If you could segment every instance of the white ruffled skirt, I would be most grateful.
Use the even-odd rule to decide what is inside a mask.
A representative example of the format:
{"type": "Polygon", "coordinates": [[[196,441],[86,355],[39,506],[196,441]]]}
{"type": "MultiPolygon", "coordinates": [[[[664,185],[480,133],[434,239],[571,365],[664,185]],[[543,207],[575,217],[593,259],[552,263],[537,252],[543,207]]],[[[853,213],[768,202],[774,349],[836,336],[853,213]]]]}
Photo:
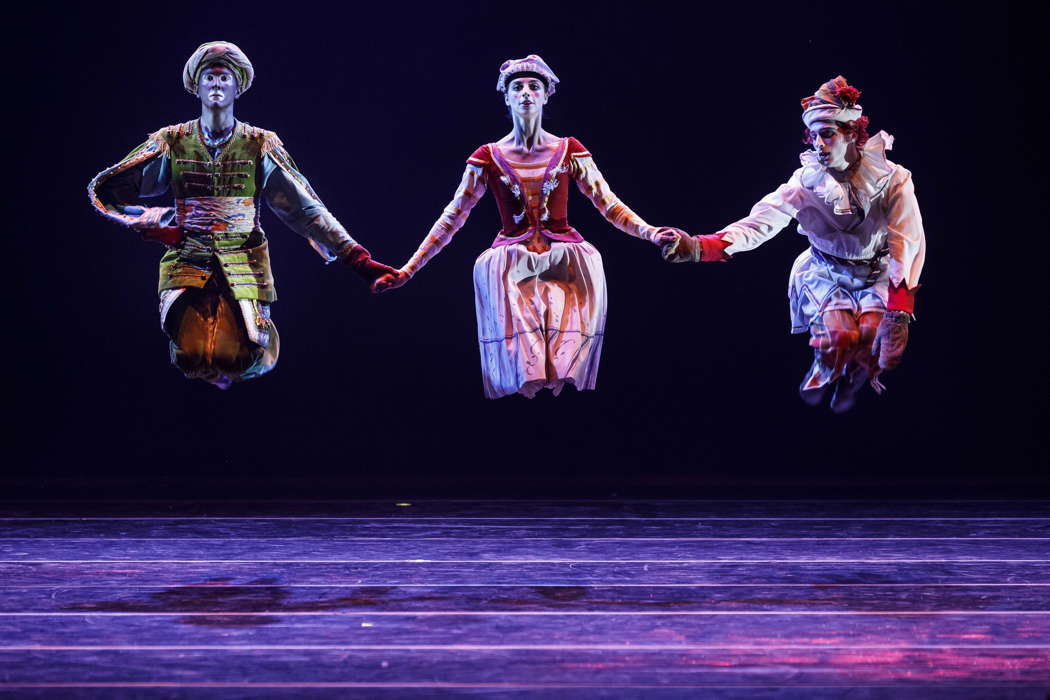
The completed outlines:
{"type": "Polygon", "coordinates": [[[595,388],[607,312],[607,293],[601,255],[590,243],[553,242],[550,250],[538,254],[519,244],[491,248],[479,255],[474,268],[474,283],[481,365],[485,396],[494,399],[519,392],[530,398],[543,388],[550,388],[556,396],[567,383],[579,390],[595,388]]]}

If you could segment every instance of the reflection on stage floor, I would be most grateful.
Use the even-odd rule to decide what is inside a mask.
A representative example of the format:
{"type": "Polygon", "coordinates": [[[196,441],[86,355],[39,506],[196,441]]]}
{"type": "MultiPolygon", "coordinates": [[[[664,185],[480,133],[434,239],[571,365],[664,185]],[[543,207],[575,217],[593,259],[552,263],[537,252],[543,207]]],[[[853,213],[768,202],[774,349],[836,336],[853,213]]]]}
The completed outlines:
{"type": "Polygon", "coordinates": [[[1050,503],[1042,501],[596,501],[262,501],[258,502],[50,501],[0,503],[0,697],[422,698],[463,694],[476,697],[792,699],[846,698],[1044,700],[1050,687],[1050,503]]]}

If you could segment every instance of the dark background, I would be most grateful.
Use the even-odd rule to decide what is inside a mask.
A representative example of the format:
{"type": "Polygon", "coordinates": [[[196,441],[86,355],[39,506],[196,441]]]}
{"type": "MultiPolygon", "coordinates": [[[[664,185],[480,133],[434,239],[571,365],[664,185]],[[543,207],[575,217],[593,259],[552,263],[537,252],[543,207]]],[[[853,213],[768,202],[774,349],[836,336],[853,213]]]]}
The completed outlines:
{"type": "Polygon", "coordinates": [[[425,493],[606,496],[836,493],[871,496],[1032,494],[1047,484],[1047,255],[1040,99],[1045,63],[1024,54],[1033,18],[1004,4],[974,12],[959,4],[728,3],[687,9],[662,3],[462,3],[425,4],[113,4],[44,9],[14,40],[12,97],[14,198],[8,201],[8,262],[19,288],[5,331],[10,409],[3,488],[32,495],[349,496],[425,493]],[[610,294],[610,314],[597,391],[484,400],[478,373],[471,266],[498,229],[495,207],[487,196],[451,244],[406,287],[376,298],[346,268],[324,265],[307,245],[265,212],[280,299],[273,309],[283,348],[277,371],[225,392],[183,377],[167,363],[167,341],[158,327],[155,285],[159,248],[93,214],[85,195],[86,182],[161,126],[197,117],[200,104],[181,87],[182,63],[201,42],[218,39],[236,42],[256,65],[256,83],[237,105],[237,118],[277,132],[330,209],[377,258],[396,266],[406,261],[455,190],[467,154],[510,130],[495,83],[502,60],[539,52],[563,80],[543,122],[553,134],[575,136],[589,147],[616,193],[651,223],[707,234],[740,217],[793,172],[802,146],[799,100],[840,72],[861,90],[872,133],[884,128],[898,138],[890,157],[913,171],[927,235],[927,262],[908,354],[881,398],[869,393],[844,417],[801,404],[795,390],[811,358],[804,336],[790,336],[785,291],[790,264],[806,243],[791,227],[764,246],[723,265],[666,265],[654,247],[614,230],[578,194],[571,194],[570,221],[603,253],[610,294]]]}

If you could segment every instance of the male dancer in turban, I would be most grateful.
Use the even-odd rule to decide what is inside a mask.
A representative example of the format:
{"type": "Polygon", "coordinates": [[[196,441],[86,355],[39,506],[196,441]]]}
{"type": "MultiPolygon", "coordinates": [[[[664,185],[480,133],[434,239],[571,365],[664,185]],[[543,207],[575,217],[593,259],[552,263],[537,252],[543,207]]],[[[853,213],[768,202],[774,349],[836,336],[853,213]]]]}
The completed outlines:
{"type": "Polygon", "coordinates": [[[270,269],[266,238],[260,225],[260,199],[289,227],[304,237],[326,261],[341,260],[368,282],[395,270],[372,260],[367,250],[355,241],[326,209],[275,134],[234,119],[234,101],[251,87],[255,71],[245,54],[232,42],[210,42],[199,47],[188,60],[183,71],[184,88],[201,100],[201,118],[155,131],[123,160],[98,174],[87,186],[92,205],[106,217],[142,233],[145,239],[163,243],[168,249],[161,259],[159,284],[161,326],[170,337],[171,361],[188,377],[202,379],[223,389],[271,370],[278,359],[279,340],[268,308],[277,297],[270,269]],[[137,197],[157,197],[171,189],[176,207],[143,207],[136,204],[137,197]]]}
{"type": "Polygon", "coordinates": [[[883,130],[869,139],[866,128],[869,123],[857,101],[861,93],[840,76],[820,86],[814,95],[802,100],[805,140],[814,148],[801,154],[801,165],[786,183],[754,205],[749,216],[712,235],[681,236],[663,251],[669,261],[726,261],[736,253],[751,250],[777,234],[795,218],[799,232],[809,238],[810,248],[797,257],[791,272],[789,294],[793,333],[810,332],[816,357],[800,388],[802,398],[813,406],[820,402],[829,386],[836,386],[829,406],[837,413],[853,407],[857,391],[868,380],[877,391],[883,390],[877,375],[898,365],[906,345],[925,249],[924,232],[910,171],[887,160],[885,154],[894,139],[883,130]]]}

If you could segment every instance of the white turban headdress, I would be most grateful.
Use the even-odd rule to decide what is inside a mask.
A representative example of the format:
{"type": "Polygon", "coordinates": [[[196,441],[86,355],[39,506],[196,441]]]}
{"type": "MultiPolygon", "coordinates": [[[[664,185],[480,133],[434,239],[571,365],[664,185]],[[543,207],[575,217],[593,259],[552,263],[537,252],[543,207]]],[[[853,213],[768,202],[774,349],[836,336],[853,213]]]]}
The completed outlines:
{"type": "Polygon", "coordinates": [[[238,96],[247,91],[251,85],[254,78],[254,69],[250,61],[241,49],[233,43],[222,41],[216,41],[203,44],[196,50],[186,62],[183,72],[183,81],[185,89],[196,96],[200,72],[209,66],[217,64],[227,67],[235,74],[238,82],[238,96]]]}
{"type": "Polygon", "coordinates": [[[820,86],[814,95],[802,99],[801,103],[803,110],[802,118],[807,128],[812,128],[813,123],[822,122],[838,122],[843,123],[858,120],[862,115],[862,108],[857,102],[861,93],[858,89],[849,86],[845,78],[840,75],[820,86]]]}

